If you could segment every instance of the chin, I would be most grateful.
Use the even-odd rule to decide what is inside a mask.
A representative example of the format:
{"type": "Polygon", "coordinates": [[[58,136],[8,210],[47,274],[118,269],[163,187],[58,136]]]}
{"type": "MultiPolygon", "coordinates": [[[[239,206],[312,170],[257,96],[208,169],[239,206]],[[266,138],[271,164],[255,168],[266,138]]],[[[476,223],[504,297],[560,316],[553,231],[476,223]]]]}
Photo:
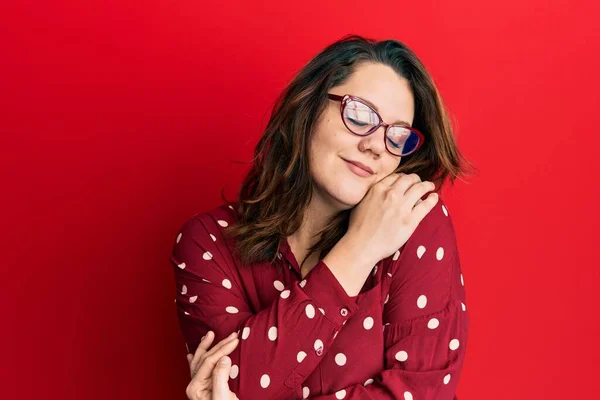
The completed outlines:
{"type": "Polygon", "coordinates": [[[325,179],[316,179],[314,187],[316,194],[332,207],[340,211],[350,209],[356,206],[364,197],[368,191],[370,186],[351,176],[349,177],[342,174],[333,174],[323,177],[325,179]]]}
{"type": "Polygon", "coordinates": [[[343,210],[350,209],[354,207],[363,199],[367,192],[362,188],[358,187],[358,185],[350,185],[345,188],[341,187],[337,187],[335,191],[327,192],[334,201],[338,209],[343,210]]]}

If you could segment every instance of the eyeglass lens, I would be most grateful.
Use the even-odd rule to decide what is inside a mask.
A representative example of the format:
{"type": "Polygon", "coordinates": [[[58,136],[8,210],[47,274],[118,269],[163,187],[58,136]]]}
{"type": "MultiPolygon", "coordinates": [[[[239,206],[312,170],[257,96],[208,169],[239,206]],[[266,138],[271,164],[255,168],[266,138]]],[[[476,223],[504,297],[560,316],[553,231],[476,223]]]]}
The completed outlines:
{"type": "MultiPolygon", "coordinates": [[[[343,113],[344,122],[349,130],[358,135],[364,135],[374,127],[378,125],[380,121],[378,115],[369,107],[363,103],[355,100],[349,100],[346,104],[343,113]]],[[[393,125],[387,130],[386,141],[386,147],[392,153],[399,156],[405,155],[411,152],[419,143],[419,136],[409,128],[397,125],[393,125]]]]}

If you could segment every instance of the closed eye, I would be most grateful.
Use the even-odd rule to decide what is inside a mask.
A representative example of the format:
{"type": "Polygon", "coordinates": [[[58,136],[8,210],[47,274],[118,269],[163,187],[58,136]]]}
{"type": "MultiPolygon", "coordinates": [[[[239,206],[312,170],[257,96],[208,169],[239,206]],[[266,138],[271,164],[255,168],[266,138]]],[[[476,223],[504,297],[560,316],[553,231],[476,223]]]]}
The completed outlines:
{"type": "Polygon", "coordinates": [[[353,119],[349,117],[346,118],[355,125],[361,127],[367,126],[368,125],[367,123],[363,123],[359,121],[353,119]]]}
{"type": "Polygon", "coordinates": [[[391,143],[392,146],[398,149],[399,147],[400,149],[400,144],[398,144],[393,141],[388,137],[387,139],[389,143],[391,143]]]}

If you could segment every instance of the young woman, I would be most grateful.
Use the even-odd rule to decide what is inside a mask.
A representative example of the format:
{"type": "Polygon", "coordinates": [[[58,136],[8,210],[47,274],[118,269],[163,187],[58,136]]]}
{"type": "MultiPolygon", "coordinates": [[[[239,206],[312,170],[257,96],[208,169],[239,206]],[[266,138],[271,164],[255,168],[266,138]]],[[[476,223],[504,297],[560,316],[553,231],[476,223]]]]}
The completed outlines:
{"type": "Polygon", "coordinates": [[[464,173],[463,158],[457,148],[449,119],[437,89],[422,63],[407,46],[395,40],[377,41],[353,35],[333,43],[311,60],[297,75],[277,100],[267,127],[256,148],[254,161],[236,200],[195,215],[183,224],[175,241],[171,261],[175,272],[177,314],[190,354],[188,360],[195,376],[186,392],[191,399],[278,399],[454,399],[467,344],[468,314],[456,238],[449,211],[437,196],[446,178],[453,180],[464,173]],[[216,362],[222,359],[228,362],[224,378],[216,362]]]}

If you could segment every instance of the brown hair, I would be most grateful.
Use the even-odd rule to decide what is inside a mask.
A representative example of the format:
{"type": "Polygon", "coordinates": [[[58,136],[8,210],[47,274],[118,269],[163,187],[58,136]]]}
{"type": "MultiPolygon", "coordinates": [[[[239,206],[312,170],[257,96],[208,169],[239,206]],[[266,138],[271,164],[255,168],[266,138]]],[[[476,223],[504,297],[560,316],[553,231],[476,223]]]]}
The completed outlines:
{"type": "MultiPolygon", "coordinates": [[[[448,176],[453,181],[465,172],[462,162],[472,165],[459,151],[456,145],[449,116],[434,82],[417,56],[404,44],[395,40],[377,41],[357,35],[348,35],[326,47],[301,69],[276,100],[267,127],[255,148],[253,163],[240,188],[237,203],[230,202],[238,215],[238,221],[225,229],[226,236],[236,238],[235,251],[244,266],[267,260],[273,262],[282,240],[300,228],[304,214],[312,195],[312,181],[308,165],[309,141],[314,127],[326,105],[328,91],[346,81],[360,62],[375,62],[389,66],[409,82],[415,103],[415,114],[412,126],[425,135],[424,145],[417,151],[403,158],[395,172],[414,173],[422,179],[434,182],[438,192],[448,176]]],[[[317,250],[323,258],[346,232],[351,210],[344,210],[333,217],[320,233],[320,240],[309,250],[309,254],[317,250]]]]}

